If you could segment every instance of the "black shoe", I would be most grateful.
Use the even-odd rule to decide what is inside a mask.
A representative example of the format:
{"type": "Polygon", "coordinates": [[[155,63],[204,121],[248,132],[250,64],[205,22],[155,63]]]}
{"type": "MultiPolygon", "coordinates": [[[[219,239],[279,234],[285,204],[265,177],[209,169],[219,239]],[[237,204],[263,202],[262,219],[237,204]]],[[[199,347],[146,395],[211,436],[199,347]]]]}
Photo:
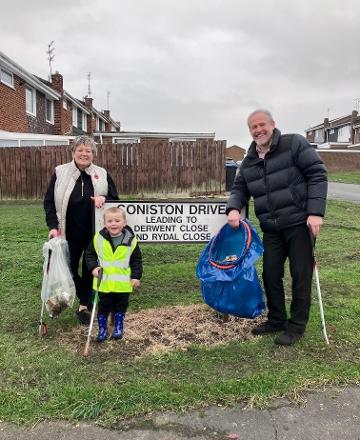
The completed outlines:
{"type": "Polygon", "coordinates": [[[259,336],[277,332],[285,329],[285,324],[273,324],[268,321],[266,321],[262,323],[252,329],[251,332],[254,335],[259,336]]]}
{"type": "Polygon", "coordinates": [[[303,333],[295,333],[287,331],[284,332],[284,333],[276,337],[274,341],[275,344],[285,346],[289,346],[294,344],[298,341],[303,337],[303,333]]]}
{"type": "Polygon", "coordinates": [[[91,317],[91,313],[86,309],[84,309],[80,311],[79,310],[75,312],[75,314],[79,321],[81,325],[89,325],[90,323],[91,317]]]}

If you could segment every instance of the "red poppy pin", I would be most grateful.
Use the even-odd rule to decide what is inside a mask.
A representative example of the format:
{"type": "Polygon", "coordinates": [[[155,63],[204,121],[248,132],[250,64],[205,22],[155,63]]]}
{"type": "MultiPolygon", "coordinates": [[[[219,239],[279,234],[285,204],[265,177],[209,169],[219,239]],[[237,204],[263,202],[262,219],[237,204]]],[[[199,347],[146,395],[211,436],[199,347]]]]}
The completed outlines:
{"type": "Polygon", "coordinates": [[[96,174],[94,174],[94,179],[98,180],[99,178],[100,177],[96,174]]]}

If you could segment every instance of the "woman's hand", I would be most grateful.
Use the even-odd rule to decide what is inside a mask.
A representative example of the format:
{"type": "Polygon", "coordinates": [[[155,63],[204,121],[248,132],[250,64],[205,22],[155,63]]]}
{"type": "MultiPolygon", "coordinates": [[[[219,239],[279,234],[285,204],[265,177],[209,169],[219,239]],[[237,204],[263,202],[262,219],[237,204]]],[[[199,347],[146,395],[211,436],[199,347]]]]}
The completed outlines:
{"type": "Polygon", "coordinates": [[[59,230],[55,229],[51,229],[48,234],[48,237],[49,239],[54,238],[58,236],[60,236],[60,234],[59,230]]]}
{"type": "Polygon", "coordinates": [[[106,199],[105,196],[93,196],[95,197],[91,197],[91,198],[93,201],[96,208],[101,208],[104,204],[106,199]]]}

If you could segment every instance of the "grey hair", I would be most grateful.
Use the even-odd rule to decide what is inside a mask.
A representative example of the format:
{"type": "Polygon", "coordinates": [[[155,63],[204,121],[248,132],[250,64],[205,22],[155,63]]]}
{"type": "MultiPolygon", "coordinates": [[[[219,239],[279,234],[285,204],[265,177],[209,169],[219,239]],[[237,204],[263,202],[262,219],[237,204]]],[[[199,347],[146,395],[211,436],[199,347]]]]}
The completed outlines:
{"type": "Polygon", "coordinates": [[[89,136],[85,135],[82,135],[75,137],[71,146],[71,151],[75,153],[76,148],[81,145],[90,146],[93,154],[96,155],[97,153],[97,147],[95,142],[93,138],[89,136]]]}
{"type": "Polygon", "coordinates": [[[275,122],[272,115],[270,111],[266,109],[258,109],[254,111],[248,116],[247,121],[248,126],[249,126],[249,122],[252,116],[253,116],[258,113],[262,113],[266,115],[268,118],[269,122],[273,123],[274,122],[275,122]]]}

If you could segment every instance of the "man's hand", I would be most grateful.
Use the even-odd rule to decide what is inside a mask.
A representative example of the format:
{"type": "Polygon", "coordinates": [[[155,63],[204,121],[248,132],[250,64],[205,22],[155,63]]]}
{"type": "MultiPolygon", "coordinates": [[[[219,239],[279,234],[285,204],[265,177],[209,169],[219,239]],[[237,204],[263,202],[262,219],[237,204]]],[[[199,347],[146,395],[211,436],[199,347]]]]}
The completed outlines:
{"type": "Polygon", "coordinates": [[[91,197],[91,198],[93,201],[96,208],[101,208],[105,202],[106,198],[103,196],[93,196],[95,197],[91,197]]]}
{"type": "Polygon", "coordinates": [[[229,225],[234,228],[238,228],[240,224],[241,218],[240,212],[236,209],[232,209],[228,214],[227,216],[229,225]]]}
{"type": "Polygon", "coordinates": [[[310,229],[313,236],[315,237],[318,235],[319,235],[321,225],[323,224],[323,218],[319,216],[311,215],[307,217],[307,225],[310,229]]]}

